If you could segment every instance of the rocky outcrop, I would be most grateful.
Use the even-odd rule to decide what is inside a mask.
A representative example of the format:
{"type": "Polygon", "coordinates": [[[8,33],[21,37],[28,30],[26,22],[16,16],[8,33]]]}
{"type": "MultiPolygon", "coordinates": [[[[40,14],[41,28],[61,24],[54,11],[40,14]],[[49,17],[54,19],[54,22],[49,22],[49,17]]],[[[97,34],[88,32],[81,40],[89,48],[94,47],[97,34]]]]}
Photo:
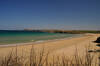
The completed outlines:
{"type": "Polygon", "coordinates": [[[99,36],[95,42],[97,43],[100,43],[100,38],[99,36]]]}

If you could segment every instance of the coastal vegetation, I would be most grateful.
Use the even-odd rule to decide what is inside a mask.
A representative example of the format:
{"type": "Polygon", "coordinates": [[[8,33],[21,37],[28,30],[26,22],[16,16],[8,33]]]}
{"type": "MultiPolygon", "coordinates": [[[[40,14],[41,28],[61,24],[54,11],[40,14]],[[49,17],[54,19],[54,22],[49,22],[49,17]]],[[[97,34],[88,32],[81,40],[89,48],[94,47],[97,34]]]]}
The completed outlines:
{"type": "Polygon", "coordinates": [[[45,48],[43,48],[40,50],[36,51],[34,47],[32,45],[32,48],[30,50],[30,55],[26,57],[22,54],[21,56],[18,55],[17,46],[15,52],[11,51],[8,55],[2,58],[0,58],[0,66],[97,66],[98,65],[97,60],[95,62],[95,56],[92,54],[88,53],[88,49],[86,49],[86,50],[85,54],[84,52],[82,56],[79,55],[77,49],[75,50],[75,54],[73,56],[69,57],[65,56],[67,55],[62,54],[61,56],[59,55],[52,55],[49,51],[45,51],[45,48]]]}
{"type": "Polygon", "coordinates": [[[23,30],[0,30],[1,32],[4,31],[17,31],[15,32],[21,31],[25,31],[38,32],[42,32],[55,33],[65,33],[74,34],[78,34],[91,33],[96,33],[96,34],[100,33],[100,30],[57,30],[51,29],[53,30],[41,29],[42,30],[34,29],[35,30],[31,29],[25,29],[23,30]]]}
{"type": "MultiPolygon", "coordinates": [[[[56,33],[67,33],[74,34],[78,34],[91,33],[100,33],[100,31],[90,30],[43,30],[43,32],[47,32],[56,33]]],[[[41,31],[41,30],[40,29],[40,31],[41,31]]]]}

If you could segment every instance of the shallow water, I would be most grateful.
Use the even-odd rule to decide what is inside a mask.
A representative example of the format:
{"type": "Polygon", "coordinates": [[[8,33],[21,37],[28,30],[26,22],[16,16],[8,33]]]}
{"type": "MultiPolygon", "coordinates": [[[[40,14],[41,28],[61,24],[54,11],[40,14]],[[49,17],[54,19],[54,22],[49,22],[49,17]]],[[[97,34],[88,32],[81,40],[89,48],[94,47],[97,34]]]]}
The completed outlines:
{"type": "Polygon", "coordinates": [[[39,32],[25,31],[0,31],[0,44],[5,45],[3,44],[8,44],[21,43],[32,42],[39,41],[50,40],[55,39],[59,39],[64,38],[77,36],[79,34],[65,34],[57,33],[53,33],[39,32]]]}

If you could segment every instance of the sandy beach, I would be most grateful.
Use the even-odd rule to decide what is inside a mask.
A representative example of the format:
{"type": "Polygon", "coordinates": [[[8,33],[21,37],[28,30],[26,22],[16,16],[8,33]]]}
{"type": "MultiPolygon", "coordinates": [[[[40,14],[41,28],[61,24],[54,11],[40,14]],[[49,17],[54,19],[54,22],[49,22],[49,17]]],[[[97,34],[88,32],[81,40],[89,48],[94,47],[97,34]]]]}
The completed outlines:
{"type": "MultiPolygon", "coordinates": [[[[97,48],[96,49],[98,48],[95,46],[97,44],[93,43],[94,39],[95,41],[97,37],[100,36],[100,34],[85,34],[84,36],[76,37],[68,39],[56,40],[55,41],[53,40],[54,41],[42,42],[34,44],[30,44],[28,45],[29,44],[23,45],[21,45],[17,46],[17,50],[19,55],[23,55],[21,54],[25,55],[29,55],[29,53],[32,47],[33,46],[35,50],[41,50],[43,47],[46,51],[50,51],[52,55],[53,54],[60,55],[64,54],[68,56],[71,56],[75,53],[76,47],[77,49],[80,54],[84,53],[84,52],[86,48],[86,47],[90,45],[92,48],[93,49],[97,48]]],[[[15,52],[16,50],[16,46],[7,46],[9,47],[5,46],[4,47],[0,47],[0,57],[4,57],[10,53],[11,51],[15,52]]]]}

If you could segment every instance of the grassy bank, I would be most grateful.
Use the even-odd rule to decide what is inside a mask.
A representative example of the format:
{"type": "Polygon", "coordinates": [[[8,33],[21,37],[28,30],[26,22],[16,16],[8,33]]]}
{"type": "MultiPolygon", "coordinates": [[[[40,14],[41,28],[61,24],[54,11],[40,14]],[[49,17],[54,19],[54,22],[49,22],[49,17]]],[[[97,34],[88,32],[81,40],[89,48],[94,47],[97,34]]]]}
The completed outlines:
{"type": "Polygon", "coordinates": [[[44,30],[44,32],[48,32],[55,33],[68,33],[73,34],[77,34],[90,33],[100,33],[100,31],[90,30],[44,30]]]}
{"type": "Polygon", "coordinates": [[[43,32],[56,33],[64,33],[77,34],[90,33],[100,33],[100,30],[53,30],[55,29],[48,30],[44,29],[40,30],[33,30],[25,29],[25,31],[30,31],[39,32],[43,32]]]}
{"type": "Polygon", "coordinates": [[[45,48],[43,48],[40,50],[35,50],[33,46],[32,47],[30,51],[30,55],[28,56],[24,56],[23,53],[26,53],[24,52],[23,51],[22,55],[19,55],[17,50],[17,46],[16,49],[16,50],[14,53],[13,50],[6,56],[2,58],[0,58],[0,66],[97,66],[98,64],[96,60],[95,62],[95,58],[94,54],[88,53],[88,49],[86,49],[86,51],[81,57],[78,53],[78,51],[76,48],[75,53],[73,56],[69,57],[68,57],[65,55],[64,54],[60,55],[52,55],[51,52],[45,50],[45,48]]]}

